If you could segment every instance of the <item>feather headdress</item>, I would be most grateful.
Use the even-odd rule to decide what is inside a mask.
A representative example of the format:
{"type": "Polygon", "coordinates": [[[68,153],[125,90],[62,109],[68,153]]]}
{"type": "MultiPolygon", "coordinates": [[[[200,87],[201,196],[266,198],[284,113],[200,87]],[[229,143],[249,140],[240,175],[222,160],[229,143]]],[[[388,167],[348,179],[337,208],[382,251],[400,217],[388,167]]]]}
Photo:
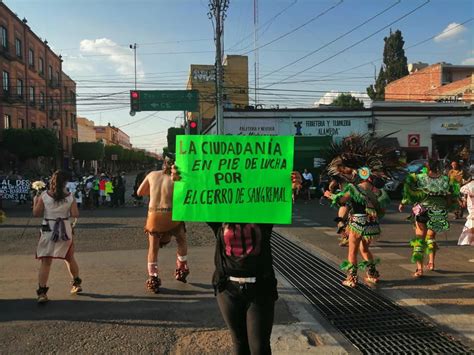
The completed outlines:
{"type": "Polygon", "coordinates": [[[327,169],[329,175],[340,175],[342,167],[347,167],[358,171],[360,177],[364,179],[364,175],[368,177],[371,175],[383,178],[389,178],[393,172],[401,168],[398,154],[395,146],[387,144],[385,139],[388,135],[379,138],[373,137],[368,134],[361,135],[359,134],[352,134],[338,143],[333,143],[328,153],[328,159],[329,163],[327,169]]]}

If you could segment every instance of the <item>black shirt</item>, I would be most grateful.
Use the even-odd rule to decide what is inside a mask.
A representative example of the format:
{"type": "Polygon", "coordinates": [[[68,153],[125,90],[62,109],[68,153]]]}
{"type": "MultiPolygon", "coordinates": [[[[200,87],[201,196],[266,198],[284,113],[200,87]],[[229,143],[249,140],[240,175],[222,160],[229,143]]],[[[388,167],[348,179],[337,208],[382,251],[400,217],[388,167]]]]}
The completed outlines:
{"type": "Polygon", "coordinates": [[[258,290],[263,295],[267,295],[270,293],[277,299],[276,284],[272,261],[270,240],[273,224],[224,223],[207,223],[212,229],[216,238],[215,263],[216,268],[213,279],[213,284],[216,291],[222,291],[228,281],[228,276],[239,277],[256,277],[258,290]]]}

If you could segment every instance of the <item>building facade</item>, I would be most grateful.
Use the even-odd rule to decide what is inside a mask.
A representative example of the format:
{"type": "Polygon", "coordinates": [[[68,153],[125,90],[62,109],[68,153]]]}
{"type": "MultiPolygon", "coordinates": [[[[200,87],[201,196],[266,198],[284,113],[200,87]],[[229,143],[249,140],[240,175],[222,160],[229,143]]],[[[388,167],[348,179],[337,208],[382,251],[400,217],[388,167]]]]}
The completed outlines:
{"type": "Polygon", "coordinates": [[[470,65],[455,65],[443,63],[433,64],[435,65],[426,66],[412,65],[410,74],[388,84],[385,89],[385,101],[395,101],[454,102],[461,101],[474,103],[474,98],[473,94],[474,86],[474,66],[470,65]]]}
{"type": "Polygon", "coordinates": [[[109,124],[106,126],[95,126],[94,128],[96,135],[96,140],[101,141],[106,145],[119,145],[127,149],[131,149],[132,145],[130,142],[130,137],[124,132],[116,127],[109,124]]]}
{"type": "Polygon", "coordinates": [[[28,25],[26,19],[20,20],[4,3],[0,1],[0,72],[2,76],[0,91],[0,130],[11,128],[43,128],[54,129],[57,133],[61,144],[60,153],[63,167],[69,167],[70,165],[72,143],[77,140],[77,131],[74,124],[71,128],[71,114],[76,115],[76,104],[75,99],[76,87],[75,82],[62,72],[62,58],[52,51],[47,42],[36,35],[28,25]]]}
{"type": "Polygon", "coordinates": [[[76,121],[77,121],[78,142],[95,142],[97,141],[96,132],[94,128],[94,121],[88,119],[84,117],[77,117],[76,121]]]}
{"type": "MultiPolygon", "coordinates": [[[[216,86],[215,69],[214,65],[196,65],[191,65],[187,86],[187,90],[198,90],[200,99],[199,112],[194,112],[188,113],[187,119],[197,121],[200,127],[199,131],[201,131],[209,126],[215,116],[216,102],[215,94],[216,90],[216,86]]],[[[237,108],[245,108],[249,106],[248,83],[248,56],[229,55],[225,57],[223,64],[223,81],[224,85],[223,92],[224,107],[228,109],[237,108]]]]}

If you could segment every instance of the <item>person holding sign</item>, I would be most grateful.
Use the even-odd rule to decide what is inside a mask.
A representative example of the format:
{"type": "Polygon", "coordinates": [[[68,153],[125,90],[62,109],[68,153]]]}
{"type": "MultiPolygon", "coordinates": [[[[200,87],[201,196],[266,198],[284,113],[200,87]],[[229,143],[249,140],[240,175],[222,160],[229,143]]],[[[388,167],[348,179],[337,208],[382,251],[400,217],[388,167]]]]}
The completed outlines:
{"type": "Polygon", "coordinates": [[[71,217],[78,217],[79,213],[74,196],[66,190],[67,174],[62,171],[58,170],[52,176],[49,190],[43,192],[39,195],[35,196],[33,203],[33,216],[39,217],[44,215],[36,253],[36,258],[41,261],[38,278],[39,282],[39,287],[37,291],[38,303],[44,303],[48,301],[47,293],[49,288],[47,286],[51,265],[53,259],[61,259],[65,260],[68,270],[72,278],[72,287],[70,293],[75,294],[82,291],[81,285],[82,281],[79,276],[79,267],[74,257],[73,228],[70,221],[71,217]]]}
{"type": "Polygon", "coordinates": [[[274,305],[277,298],[277,282],[273,268],[270,241],[273,224],[291,224],[292,189],[299,190],[302,178],[298,173],[291,173],[294,153],[294,137],[274,136],[177,136],[176,165],[172,169],[172,177],[175,181],[173,218],[205,222],[211,227],[216,240],[213,284],[219,308],[232,336],[235,352],[239,354],[271,354],[270,341],[274,316],[274,305]]]}
{"type": "Polygon", "coordinates": [[[187,263],[187,243],[185,226],[184,222],[176,221],[172,220],[173,187],[174,183],[171,177],[171,169],[172,159],[169,157],[165,157],[162,171],[151,171],[145,178],[137,190],[137,196],[149,196],[148,214],[144,230],[148,235],[149,244],[148,255],[148,273],[149,277],[146,283],[147,290],[158,294],[161,281],[158,274],[158,250],[169,243],[174,235],[177,242],[177,267],[175,271],[175,279],[184,283],[189,273],[189,269],[187,263]]]}
{"type": "MultiPolygon", "coordinates": [[[[273,224],[253,223],[246,223],[208,222],[216,239],[215,258],[215,270],[212,281],[220,311],[231,333],[235,354],[271,354],[270,339],[273,325],[275,301],[278,299],[277,284],[273,267],[270,241],[273,224]]],[[[301,188],[301,177],[299,172],[292,172],[291,176],[292,186],[297,189],[301,188]]],[[[182,180],[177,166],[172,166],[172,177],[174,181],[182,180]]]]}

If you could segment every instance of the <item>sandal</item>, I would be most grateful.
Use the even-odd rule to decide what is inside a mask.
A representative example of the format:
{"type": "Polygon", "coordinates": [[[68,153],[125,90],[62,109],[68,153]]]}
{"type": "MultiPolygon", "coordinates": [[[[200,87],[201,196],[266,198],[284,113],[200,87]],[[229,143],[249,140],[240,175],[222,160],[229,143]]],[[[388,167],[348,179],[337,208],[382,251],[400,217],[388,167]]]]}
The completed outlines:
{"type": "Polygon", "coordinates": [[[378,271],[374,268],[373,269],[368,271],[365,279],[367,283],[375,285],[377,284],[380,278],[380,275],[378,271]]]}
{"type": "Polygon", "coordinates": [[[37,292],[37,300],[38,304],[42,304],[48,302],[47,291],[48,293],[49,287],[43,287],[39,286],[39,287],[36,292],[37,292]]]}
{"type": "Polygon", "coordinates": [[[348,275],[346,279],[341,283],[345,286],[349,287],[354,288],[357,286],[358,280],[356,275],[348,275]]]}
{"type": "Polygon", "coordinates": [[[430,262],[426,264],[426,266],[429,271],[434,271],[435,269],[434,263],[430,262]]]}
{"type": "Polygon", "coordinates": [[[413,275],[414,278],[419,278],[423,276],[423,270],[421,269],[416,269],[415,273],[413,275]]]}
{"type": "Polygon", "coordinates": [[[157,276],[150,276],[146,282],[146,286],[147,290],[156,294],[159,293],[159,288],[161,285],[161,281],[159,277],[157,276]]]}
{"type": "Polygon", "coordinates": [[[188,281],[186,279],[190,272],[186,261],[183,262],[177,261],[177,267],[175,270],[175,280],[185,283],[188,281]]]}
{"type": "Polygon", "coordinates": [[[71,294],[76,294],[82,292],[82,286],[81,288],[82,280],[78,277],[76,277],[72,282],[72,287],[70,291],[71,294]]]}

